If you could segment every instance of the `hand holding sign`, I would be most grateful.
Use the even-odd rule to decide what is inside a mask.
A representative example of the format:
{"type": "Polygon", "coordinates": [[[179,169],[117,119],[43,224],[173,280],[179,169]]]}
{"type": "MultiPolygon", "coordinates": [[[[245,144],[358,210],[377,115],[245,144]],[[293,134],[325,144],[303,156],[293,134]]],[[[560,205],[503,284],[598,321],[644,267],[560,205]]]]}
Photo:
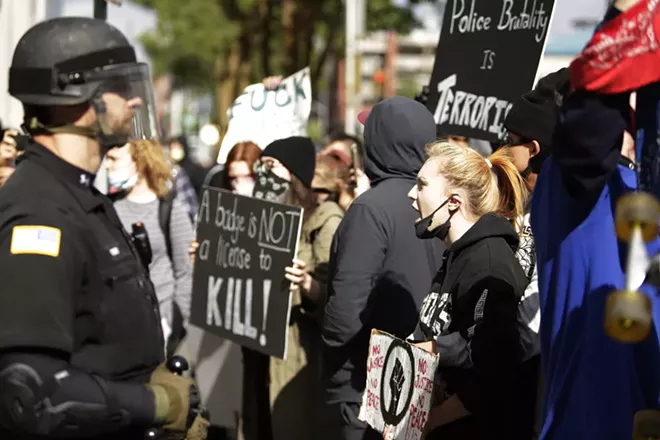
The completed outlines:
{"type": "Polygon", "coordinates": [[[438,365],[438,356],[378,330],[372,330],[367,369],[367,386],[364,393],[358,419],[366,422],[374,429],[384,434],[384,438],[391,440],[417,440],[421,438],[431,405],[435,372],[438,365]]]}
{"type": "Polygon", "coordinates": [[[198,220],[198,244],[190,247],[196,255],[193,280],[191,323],[197,326],[247,347],[271,356],[285,358],[290,306],[289,284],[285,277],[285,269],[296,254],[303,209],[236,195],[230,192],[206,187],[202,195],[198,220]]]}

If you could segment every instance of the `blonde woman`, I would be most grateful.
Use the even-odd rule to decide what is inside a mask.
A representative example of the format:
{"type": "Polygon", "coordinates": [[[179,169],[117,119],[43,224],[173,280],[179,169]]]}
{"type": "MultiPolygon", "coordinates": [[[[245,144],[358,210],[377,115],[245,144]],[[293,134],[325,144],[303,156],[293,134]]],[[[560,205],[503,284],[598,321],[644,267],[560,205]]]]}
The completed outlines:
{"type": "Polygon", "coordinates": [[[472,440],[491,438],[514,440],[532,438],[533,413],[524,410],[535,405],[536,373],[537,364],[525,362],[517,319],[518,306],[527,285],[527,279],[515,255],[520,239],[515,227],[523,212],[527,194],[526,185],[504,149],[484,158],[476,151],[454,142],[440,141],[427,146],[427,160],[418,175],[416,184],[408,194],[413,206],[420,216],[415,225],[417,236],[423,239],[441,239],[447,247],[443,263],[434,280],[431,292],[423,302],[420,313],[420,328],[427,342],[420,345],[439,354],[440,365],[436,382],[444,387],[436,392],[439,397],[432,407],[426,425],[427,439],[472,440]]]}
{"type": "Polygon", "coordinates": [[[125,229],[130,232],[133,224],[139,222],[143,224],[147,231],[152,252],[152,261],[149,266],[150,276],[157,293],[166,341],[181,325],[175,318],[180,313],[184,323],[189,321],[192,287],[192,266],[188,254],[188,249],[194,237],[193,226],[185,208],[171,193],[172,179],[172,171],[165,158],[160,144],[154,141],[134,141],[122,147],[111,150],[107,153],[108,178],[110,185],[116,192],[113,196],[115,208],[125,229]]]}

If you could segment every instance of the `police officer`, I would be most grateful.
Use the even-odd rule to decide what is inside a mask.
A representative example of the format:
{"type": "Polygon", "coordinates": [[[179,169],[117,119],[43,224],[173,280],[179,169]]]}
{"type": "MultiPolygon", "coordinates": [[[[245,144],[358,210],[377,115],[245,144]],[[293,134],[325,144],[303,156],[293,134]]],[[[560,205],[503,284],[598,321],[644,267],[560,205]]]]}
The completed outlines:
{"type": "Polygon", "coordinates": [[[9,93],[24,104],[26,130],[33,136],[13,176],[0,192],[0,436],[3,440],[62,439],[103,439],[142,440],[150,427],[161,427],[163,439],[205,438],[205,421],[195,415],[199,399],[192,381],[173,374],[163,366],[163,340],[156,296],[152,285],[110,202],[91,185],[107,149],[125,144],[129,138],[148,138],[156,135],[153,99],[148,66],[137,63],[134,51],[123,34],[102,20],[68,17],[41,22],[26,32],[15,49],[9,76],[9,93]]]}

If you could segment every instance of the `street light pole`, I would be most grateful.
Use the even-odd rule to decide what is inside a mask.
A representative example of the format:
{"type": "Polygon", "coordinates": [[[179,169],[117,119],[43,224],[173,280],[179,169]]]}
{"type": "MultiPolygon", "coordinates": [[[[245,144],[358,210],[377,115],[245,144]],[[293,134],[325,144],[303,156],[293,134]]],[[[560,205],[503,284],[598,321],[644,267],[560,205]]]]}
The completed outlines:
{"type": "Polygon", "coordinates": [[[107,1],[105,0],[94,0],[94,18],[103,20],[107,20],[107,1]]]}
{"type": "Polygon", "coordinates": [[[355,134],[356,106],[356,80],[355,76],[356,72],[356,65],[355,61],[356,50],[357,24],[357,2],[354,0],[345,0],[345,101],[345,132],[351,134],[355,134]]]}

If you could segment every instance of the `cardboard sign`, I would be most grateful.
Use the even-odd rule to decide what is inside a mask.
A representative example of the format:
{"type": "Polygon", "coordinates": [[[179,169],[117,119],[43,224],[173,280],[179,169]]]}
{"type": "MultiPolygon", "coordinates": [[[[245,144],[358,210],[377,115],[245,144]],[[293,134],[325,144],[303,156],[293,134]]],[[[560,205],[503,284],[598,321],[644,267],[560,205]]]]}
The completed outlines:
{"type": "Polygon", "coordinates": [[[430,92],[427,105],[443,135],[456,135],[496,142],[504,136],[503,122],[514,101],[533,87],[540,59],[545,47],[554,8],[555,0],[447,0],[441,33],[430,83],[430,92]]]}
{"type": "Polygon", "coordinates": [[[202,195],[197,225],[199,248],[194,267],[191,323],[205,330],[249,348],[271,356],[286,358],[286,345],[291,301],[290,284],[285,278],[285,268],[291,265],[297,250],[301,226],[302,208],[294,207],[252,198],[235,195],[228,191],[205,187],[202,195]]]}
{"type": "Polygon", "coordinates": [[[307,126],[312,104],[312,94],[309,66],[283,80],[277,90],[266,90],[263,84],[254,84],[247,87],[228,110],[229,123],[227,132],[222,142],[217,161],[224,165],[228,154],[236,143],[244,141],[252,141],[262,149],[275,140],[295,136],[307,136],[307,126]]]}
{"type": "Polygon", "coordinates": [[[372,330],[367,368],[367,382],[358,419],[367,423],[374,429],[382,433],[387,425],[395,426],[393,440],[417,440],[421,438],[432,402],[435,372],[438,366],[439,357],[386,333],[376,330],[372,330]]]}

